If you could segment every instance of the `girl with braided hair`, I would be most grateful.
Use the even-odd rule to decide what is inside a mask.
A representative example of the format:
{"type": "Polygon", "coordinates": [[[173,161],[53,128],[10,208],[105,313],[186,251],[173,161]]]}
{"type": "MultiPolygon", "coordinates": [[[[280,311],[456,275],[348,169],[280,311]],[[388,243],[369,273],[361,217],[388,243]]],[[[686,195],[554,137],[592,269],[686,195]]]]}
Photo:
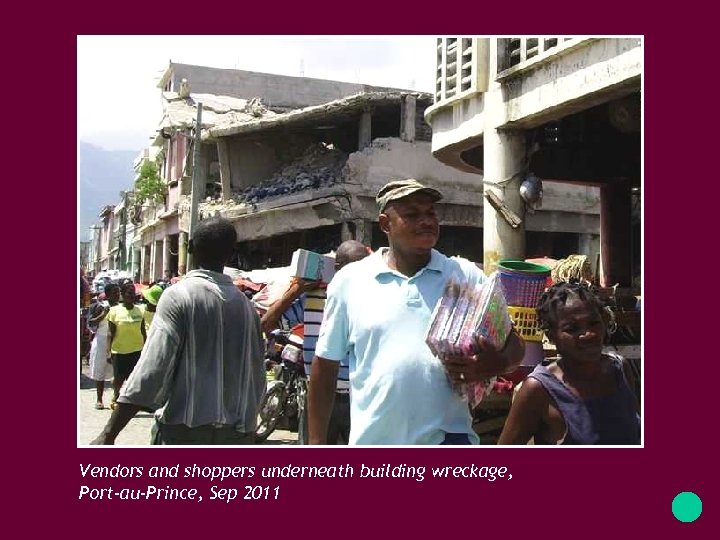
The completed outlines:
{"type": "Polygon", "coordinates": [[[618,355],[603,353],[603,345],[608,319],[607,314],[601,301],[585,283],[572,281],[555,284],[542,295],[537,306],[538,319],[547,336],[557,349],[559,360],[549,366],[538,365],[524,382],[514,400],[498,444],[525,444],[533,437],[535,444],[629,445],[640,443],[639,403],[632,390],[634,383],[632,373],[625,359],[618,355]]]}

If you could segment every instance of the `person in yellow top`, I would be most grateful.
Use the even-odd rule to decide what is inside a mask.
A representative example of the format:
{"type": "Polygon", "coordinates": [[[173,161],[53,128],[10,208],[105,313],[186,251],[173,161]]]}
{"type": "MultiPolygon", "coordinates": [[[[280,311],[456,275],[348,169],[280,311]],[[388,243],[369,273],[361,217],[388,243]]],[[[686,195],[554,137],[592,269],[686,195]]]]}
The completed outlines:
{"type": "Polygon", "coordinates": [[[134,284],[130,282],[122,285],[121,290],[122,303],[111,308],[107,317],[109,327],[110,339],[111,359],[113,366],[113,387],[114,393],[111,408],[115,408],[118,395],[122,385],[132,372],[139,359],[146,337],[146,329],[144,321],[144,308],[135,304],[136,293],[134,284]]]}
{"type": "Polygon", "coordinates": [[[144,312],[144,319],[146,331],[149,331],[160,297],[163,292],[163,288],[158,285],[154,285],[143,292],[143,296],[147,303],[146,304],[144,312]]]}

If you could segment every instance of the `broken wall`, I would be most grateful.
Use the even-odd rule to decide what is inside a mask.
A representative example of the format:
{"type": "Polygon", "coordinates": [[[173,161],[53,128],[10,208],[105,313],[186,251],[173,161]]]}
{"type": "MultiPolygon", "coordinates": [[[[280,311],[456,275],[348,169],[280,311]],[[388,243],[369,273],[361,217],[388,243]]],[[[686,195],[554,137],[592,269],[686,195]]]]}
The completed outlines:
{"type": "Polygon", "coordinates": [[[325,226],[337,225],[343,218],[343,211],[341,205],[333,200],[312,204],[295,205],[291,208],[282,207],[261,212],[246,215],[234,222],[238,237],[238,242],[250,241],[325,226]]]}
{"type": "Polygon", "coordinates": [[[581,185],[543,180],[543,195],[542,206],[539,211],[548,211],[575,212],[583,214],[600,214],[600,188],[596,186],[581,185]]]}
{"type": "Polygon", "coordinates": [[[469,202],[467,195],[460,195],[460,192],[474,192],[479,196],[478,203],[482,205],[482,176],[456,170],[443,164],[433,157],[430,143],[422,141],[406,142],[396,138],[379,138],[373,140],[370,146],[349,156],[346,168],[347,183],[360,185],[369,193],[375,193],[391,179],[412,178],[425,182],[443,191],[445,198],[465,204],[469,202]]]}
{"type": "Polygon", "coordinates": [[[425,110],[430,103],[428,102],[427,104],[418,102],[416,107],[415,122],[415,139],[418,141],[424,141],[430,143],[432,140],[432,128],[426,121],[424,115],[425,110]]]}
{"type": "Polygon", "coordinates": [[[247,138],[233,137],[227,138],[230,165],[231,183],[233,191],[240,192],[254,185],[269,179],[286,165],[299,158],[308,147],[312,145],[314,139],[311,135],[295,134],[286,135],[278,134],[272,134],[256,138],[247,138]]]}
{"type": "Polygon", "coordinates": [[[325,103],[362,92],[391,90],[389,88],[306,77],[297,77],[231,69],[225,69],[176,63],[171,63],[172,90],[177,91],[183,78],[187,79],[193,93],[206,93],[243,98],[261,97],[264,103],[271,109],[291,110],[325,103]]]}
{"type": "Polygon", "coordinates": [[[270,176],[280,166],[280,162],[276,154],[274,145],[269,142],[246,139],[228,139],[228,152],[230,164],[231,187],[239,192],[270,176]]]}

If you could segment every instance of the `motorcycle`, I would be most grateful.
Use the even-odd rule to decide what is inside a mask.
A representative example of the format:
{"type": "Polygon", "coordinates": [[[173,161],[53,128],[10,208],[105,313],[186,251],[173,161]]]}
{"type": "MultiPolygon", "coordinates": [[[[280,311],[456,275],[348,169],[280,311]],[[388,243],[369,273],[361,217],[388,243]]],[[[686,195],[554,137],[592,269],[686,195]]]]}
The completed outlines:
{"type": "Polygon", "coordinates": [[[302,346],[302,339],[289,331],[275,330],[270,335],[265,361],[266,370],[272,373],[272,380],[268,383],[268,387],[259,408],[256,432],[256,441],[261,442],[266,440],[284,418],[287,422],[288,428],[292,431],[297,431],[300,419],[304,413],[306,403],[307,385],[307,379],[305,373],[302,346]]]}

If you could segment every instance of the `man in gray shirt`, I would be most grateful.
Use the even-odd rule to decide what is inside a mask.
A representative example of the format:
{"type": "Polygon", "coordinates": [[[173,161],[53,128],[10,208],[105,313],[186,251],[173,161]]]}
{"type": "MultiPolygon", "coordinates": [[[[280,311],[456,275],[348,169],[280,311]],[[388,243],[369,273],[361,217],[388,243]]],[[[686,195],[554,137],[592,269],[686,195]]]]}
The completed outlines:
{"type": "Polygon", "coordinates": [[[215,445],[253,444],[258,409],[266,384],[263,360],[263,342],[259,317],[248,300],[222,271],[225,263],[233,252],[237,236],[233,225],[225,219],[214,218],[200,223],[188,247],[199,269],[191,271],[178,283],[168,288],[160,299],[150,332],[139,362],[120,394],[118,405],[102,432],[91,444],[113,444],[118,434],[139,410],[155,410],[157,415],[152,444],[215,445]]]}

